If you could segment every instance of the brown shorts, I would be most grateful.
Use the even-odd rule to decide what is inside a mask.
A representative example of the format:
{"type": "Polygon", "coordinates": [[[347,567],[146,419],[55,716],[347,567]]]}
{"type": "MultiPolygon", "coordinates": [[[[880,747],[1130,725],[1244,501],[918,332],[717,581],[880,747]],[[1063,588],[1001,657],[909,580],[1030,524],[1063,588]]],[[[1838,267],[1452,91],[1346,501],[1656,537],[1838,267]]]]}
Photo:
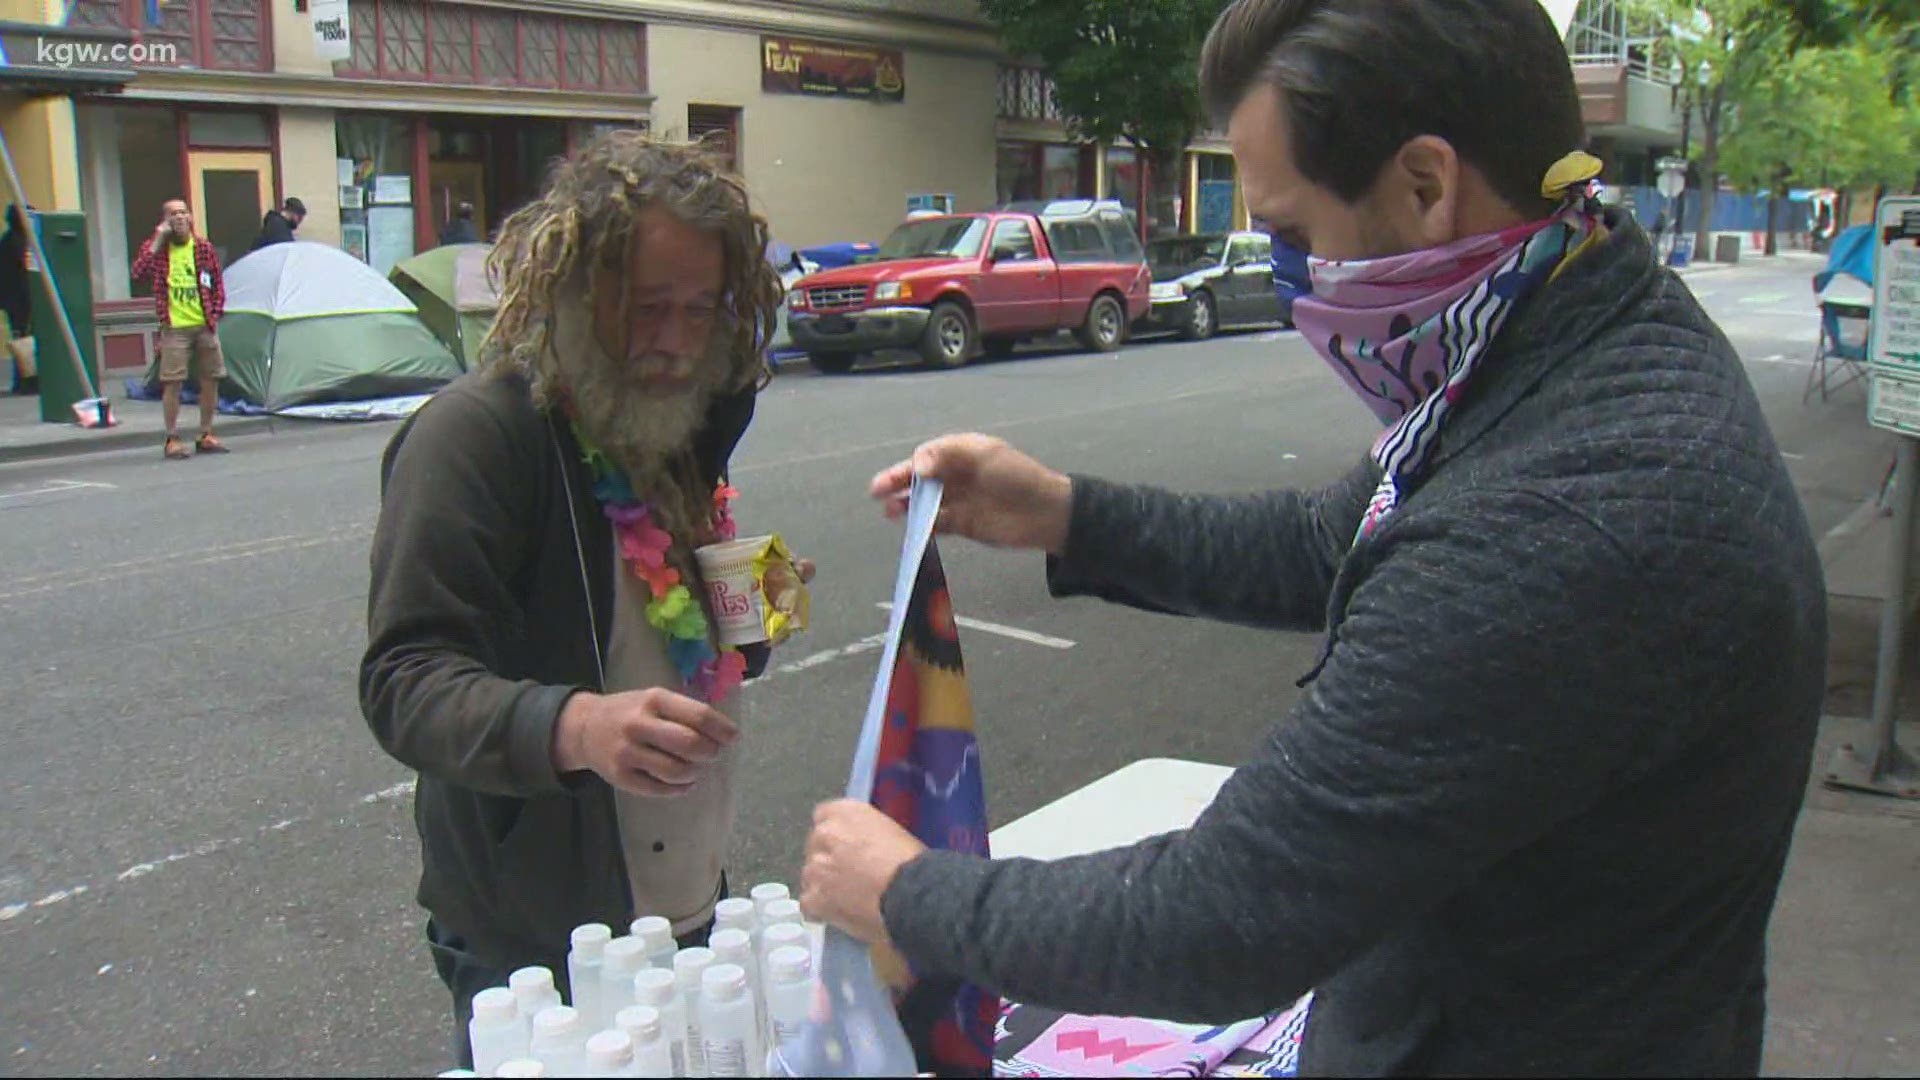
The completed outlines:
{"type": "Polygon", "coordinates": [[[185,382],[190,376],[190,367],[196,367],[199,380],[224,378],[226,374],[223,355],[216,333],[204,326],[183,329],[163,328],[160,335],[160,354],[159,381],[163,383],[185,382]]]}

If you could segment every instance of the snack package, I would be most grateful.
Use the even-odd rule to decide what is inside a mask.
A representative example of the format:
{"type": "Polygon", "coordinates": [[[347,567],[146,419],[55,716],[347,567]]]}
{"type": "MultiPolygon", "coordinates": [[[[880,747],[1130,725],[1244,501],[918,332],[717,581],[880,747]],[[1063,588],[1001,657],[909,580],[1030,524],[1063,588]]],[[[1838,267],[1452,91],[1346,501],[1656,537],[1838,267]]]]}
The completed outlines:
{"type": "Polygon", "coordinates": [[[736,540],[701,547],[695,553],[708,589],[722,644],[737,646],[765,643],[779,646],[795,633],[807,629],[811,601],[794,560],[782,539],[776,534],[736,540]]]}

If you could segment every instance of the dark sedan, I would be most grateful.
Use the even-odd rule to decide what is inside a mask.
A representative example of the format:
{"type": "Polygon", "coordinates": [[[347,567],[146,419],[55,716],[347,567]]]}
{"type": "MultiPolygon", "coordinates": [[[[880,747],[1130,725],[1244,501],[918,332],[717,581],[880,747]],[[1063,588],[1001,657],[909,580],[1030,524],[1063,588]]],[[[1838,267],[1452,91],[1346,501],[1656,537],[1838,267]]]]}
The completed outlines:
{"type": "Polygon", "coordinates": [[[1147,255],[1153,278],[1151,311],[1141,329],[1174,330],[1189,340],[1204,340],[1220,329],[1255,325],[1288,324],[1290,314],[1275,288],[1271,237],[1262,232],[1246,232],[1188,235],[1158,239],[1147,244],[1147,255]]]}

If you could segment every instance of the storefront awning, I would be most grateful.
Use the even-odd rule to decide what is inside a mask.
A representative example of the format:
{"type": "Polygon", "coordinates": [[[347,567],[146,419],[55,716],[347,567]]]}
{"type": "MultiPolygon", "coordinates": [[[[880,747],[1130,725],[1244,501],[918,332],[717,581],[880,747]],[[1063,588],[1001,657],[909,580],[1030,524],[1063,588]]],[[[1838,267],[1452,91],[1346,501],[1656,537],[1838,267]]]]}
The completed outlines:
{"type": "Polygon", "coordinates": [[[0,92],[38,96],[58,96],[118,93],[137,73],[126,65],[134,39],[129,31],[110,28],[71,27],[0,20],[0,92]]]}

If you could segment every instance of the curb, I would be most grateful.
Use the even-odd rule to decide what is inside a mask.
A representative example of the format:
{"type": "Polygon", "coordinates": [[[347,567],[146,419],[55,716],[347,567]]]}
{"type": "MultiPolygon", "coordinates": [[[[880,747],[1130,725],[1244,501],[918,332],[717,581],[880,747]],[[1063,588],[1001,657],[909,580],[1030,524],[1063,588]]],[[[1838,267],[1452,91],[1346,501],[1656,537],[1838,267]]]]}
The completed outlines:
{"type": "MultiPolygon", "coordinates": [[[[160,439],[161,431],[144,429],[137,430],[111,430],[86,438],[75,438],[0,446],[0,465],[78,457],[148,446],[160,439]]],[[[223,439],[234,438],[271,432],[279,418],[270,416],[231,416],[222,418],[217,431],[223,439]]]]}

